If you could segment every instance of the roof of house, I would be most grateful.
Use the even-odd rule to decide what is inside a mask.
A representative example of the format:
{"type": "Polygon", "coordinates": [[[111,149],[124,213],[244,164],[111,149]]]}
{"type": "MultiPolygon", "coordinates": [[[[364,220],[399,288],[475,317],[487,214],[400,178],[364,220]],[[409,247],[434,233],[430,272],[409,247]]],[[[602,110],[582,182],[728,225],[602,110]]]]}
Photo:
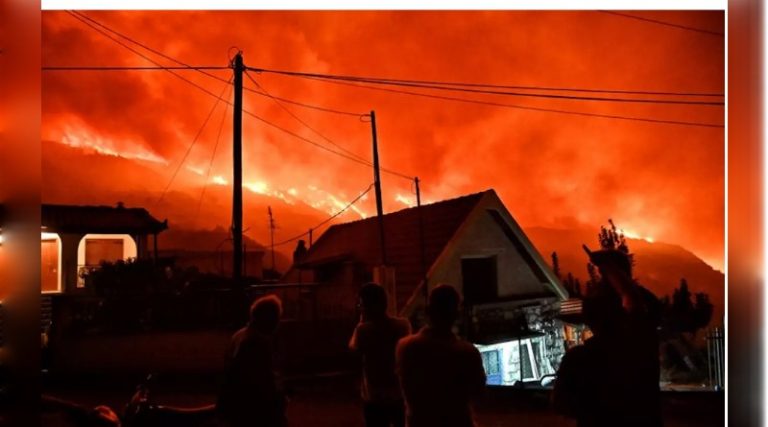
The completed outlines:
{"type": "MultiPolygon", "coordinates": [[[[385,243],[388,266],[394,266],[397,284],[397,306],[402,307],[412,295],[422,278],[421,256],[419,241],[419,208],[410,208],[384,215],[385,243]]],[[[378,221],[377,216],[365,219],[332,226],[311,246],[302,266],[312,266],[345,259],[351,259],[369,266],[379,265],[381,261],[378,221]]],[[[422,206],[421,212],[424,229],[425,267],[428,270],[484,195],[494,190],[486,191],[422,206]]]]}
{"type": "Polygon", "coordinates": [[[119,204],[115,207],[109,206],[87,206],[43,204],[41,208],[41,222],[46,231],[55,232],[89,233],[112,234],[138,234],[159,233],[167,228],[167,220],[162,222],[152,217],[146,209],[140,208],[127,208],[119,204]]]}

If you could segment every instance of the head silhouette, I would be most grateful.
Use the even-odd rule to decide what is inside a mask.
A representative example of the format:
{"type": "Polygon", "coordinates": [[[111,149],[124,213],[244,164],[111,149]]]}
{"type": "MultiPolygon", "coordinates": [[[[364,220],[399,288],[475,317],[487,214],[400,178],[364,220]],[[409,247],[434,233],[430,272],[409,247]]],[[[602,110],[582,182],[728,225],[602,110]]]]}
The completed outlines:
{"type": "Polygon", "coordinates": [[[589,289],[582,302],[582,310],[585,322],[595,336],[600,336],[611,332],[615,332],[617,327],[620,323],[623,312],[621,299],[617,292],[607,283],[601,282],[594,285],[589,289]]]}
{"type": "Polygon", "coordinates": [[[427,308],[427,312],[431,325],[436,328],[445,328],[450,329],[453,325],[459,315],[459,307],[461,299],[459,293],[452,286],[445,284],[441,284],[432,289],[429,295],[429,299],[427,308]]]}
{"type": "Polygon", "coordinates": [[[279,323],[282,313],[282,303],[279,297],[272,295],[268,295],[256,299],[251,306],[250,311],[250,325],[262,332],[270,334],[275,332],[279,323]]]}
{"type": "Polygon", "coordinates": [[[370,282],[362,286],[359,292],[360,306],[364,314],[368,316],[375,317],[384,316],[386,312],[388,303],[387,299],[387,295],[383,287],[376,283],[370,282]]]}

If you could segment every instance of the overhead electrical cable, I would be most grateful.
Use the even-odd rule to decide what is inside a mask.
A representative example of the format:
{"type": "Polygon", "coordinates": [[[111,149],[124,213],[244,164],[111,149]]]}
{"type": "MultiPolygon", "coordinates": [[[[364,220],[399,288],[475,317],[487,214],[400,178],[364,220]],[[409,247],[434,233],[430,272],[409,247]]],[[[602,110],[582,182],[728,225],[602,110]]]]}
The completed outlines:
{"type": "Polygon", "coordinates": [[[175,70],[189,70],[193,71],[208,70],[230,70],[232,67],[224,66],[115,66],[103,65],[101,66],[44,66],[40,69],[43,71],[152,71],[175,70]]]}
{"type": "MultiPolygon", "coordinates": [[[[374,80],[382,82],[424,84],[474,87],[484,87],[502,89],[529,90],[594,93],[632,94],[639,95],[655,95],[705,97],[724,97],[723,93],[674,92],[666,91],[627,90],[580,88],[547,87],[541,86],[507,85],[450,82],[444,82],[420,80],[395,79],[338,75],[333,77],[348,79],[359,79],[374,80]]],[[[75,11],[69,11],[87,20],[157,55],[190,69],[221,69],[230,67],[194,67],[136,40],[109,27],[81,12],[75,11]]],[[[697,31],[706,31],[664,22],[643,18],[633,15],[611,11],[600,11],[607,13],[664,24],[697,31]]],[[[256,71],[263,72],[303,74],[301,73],[281,70],[259,69],[248,67],[256,71]]],[[[204,73],[212,77],[220,80],[221,77],[208,73],[204,73]]],[[[713,33],[718,35],[722,33],[713,33]]]]}
{"type": "Polygon", "coordinates": [[[433,94],[415,92],[411,91],[367,85],[363,83],[348,82],[344,81],[315,78],[317,80],[335,84],[401,94],[436,99],[491,106],[545,112],[601,118],[654,123],[713,128],[724,128],[724,125],[719,124],[671,120],[607,114],[537,107],[503,103],[433,94]]]}
{"type": "Polygon", "coordinates": [[[318,78],[332,80],[337,80],[382,85],[397,86],[474,93],[479,94],[542,98],[565,100],[606,102],[641,103],[666,104],[722,106],[725,101],[708,101],[669,99],[621,98],[590,96],[584,96],[538,93],[513,92],[507,91],[480,89],[468,87],[455,87],[449,84],[442,82],[412,81],[386,79],[363,77],[343,76],[328,74],[298,72],[247,67],[250,70],[263,73],[272,73],[282,75],[307,78],[318,78]]]}
{"type": "MultiPolygon", "coordinates": [[[[196,222],[200,212],[202,204],[203,199],[210,180],[210,175],[216,154],[223,128],[226,117],[229,110],[229,103],[227,103],[223,112],[217,135],[217,136],[205,176],[205,180],[203,186],[198,202],[195,217],[195,222],[196,222]]],[[[231,99],[233,92],[233,87],[230,87],[230,93],[229,98],[231,99]]]]}
{"type": "MultiPolygon", "coordinates": [[[[310,229],[313,231],[326,224],[342,214],[346,211],[353,205],[366,195],[374,186],[373,182],[366,189],[339,211],[310,229]]],[[[297,240],[304,236],[309,234],[309,231],[308,231],[301,234],[274,244],[273,246],[278,246],[292,242],[297,240]]]]}
{"type": "MultiPolygon", "coordinates": [[[[243,112],[260,121],[298,139],[313,145],[321,149],[369,167],[372,167],[369,163],[330,148],[274,124],[247,110],[243,109],[243,112]]],[[[161,68],[163,66],[151,58],[101,30],[86,20],[82,19],[76,14],[70,12],[74,17],[98,32],[114,41],[139,56],[161,68]]],[[[230,102],[223,99],[221,95],[217,95],[206,88],[190,80],[171,69],[163,68],[168,72],[205,93],[219,100],[223,101],[229,105],[234,105],[230,102]]],[[[231,84],[231,78],[230,81],[225,81],[228,85],[231,84]]]]}
{"type": "Polygon", "coordinates": [[[229,87],[227,84],[223,89],[220,95],[214,103],[203,123],[187,149],[185,153],[175,170],[157,203],[163,202],[162,201],[189,155],[192,149],[197,142],[203,131],[209,121],[222,98],[221,98],[229,87]]]}
{"type": "Polygon", "coordinates": [[[649,18],[622,12],[605,10],[599,10],[599,12],[623,17],[647,22],[665,26],[706,34],[723,37],[725,33],[698,28],[672,23],[665,21],[649,18]]]}
{"type": "Polygon", "coordinates": [[[278,100],[274,97],[259,83],[254,78],[246,69],[245,75],[264,93],[264,95],[272,99],[275,103],[295,120],[314,133],[332,145],[346,153],[370,164],[366,159],[347,149],[336,143],[317,130],[295,114],[290,109],[286,107],[278,100]]]}
{"type": "MultiPolygon", "coordinates": [[[[71,11],[73,13],[85,19],[109,32],[168,60],[180,65],[180,69],[188,69],[197,71],[207,76],[222,82],[226,81],[223,77],[210,73],[204,71],[207,69],[231,69],[231,67],[195,67],[166,54],[165,53],[109,27],[81,12],[71,11]]],[[[313,109],[330,113],[359,117],[361,113],[349,112],[331,108],[312,105],[282,98],[274,97],[278,100],[307,108],[313,109]]],[[[264,94],[245,86],[244,89],[264,96],[264,94]]],[[[177,69],[174,67],[157,67],[157,69],[177,69]]],[[[149,67],[144,67],[141,69],[152,69],[149,67]]]]}
{"type": "MultiPolygon", "coordinates": [[[[95,31],[110,39],[142,58],[169,73],[191,85],[208,94],[219,99],[222,98],[221,97],[195,82],[181,75],[177,71],[168,68],[144,54],[119,40],[95,26],[88,21],[80,17],[76,14],[68,11],[71,15],[95,31]]],[[[231,85],[231,80],[229,81],[222,79],[221,80],[231,85]]]]}

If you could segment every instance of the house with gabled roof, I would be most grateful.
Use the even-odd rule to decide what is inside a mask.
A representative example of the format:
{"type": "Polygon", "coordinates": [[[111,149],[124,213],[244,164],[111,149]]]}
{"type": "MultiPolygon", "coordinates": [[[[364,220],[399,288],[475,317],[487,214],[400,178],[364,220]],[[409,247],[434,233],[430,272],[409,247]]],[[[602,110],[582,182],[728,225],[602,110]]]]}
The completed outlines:
{"type": "MultiPolygon", "coordinates": [[[[549,360],[549,366],[528,377],[539,378],[554,371],[562,353],[562,325],[555,319],[560,303],[568,298],[568,294],[552,270],[536,249],[493,189],[481,192],[386,214],[383,219],[387,265],[382,275],[378,217],[374,217],[332,226],[312,245],[302,260],[293,266],[283,279],[289,282],[316,281],[319,315],[354,317],[358,290],[363,283],[374,280],[384,284],[390,296],[390,304],[399,315],[410,318],[415,324],[422,323],[426,287],[430,289],[438,284],[445,283],[453,286],[463,295],[465,311],[461,321],[461,333],[479,345],[494,345],[519,338],[539,343],[528,347],[530,359],[549,360]],[[423,264],[422,259],[422,241],[420,230],[423,234],[423,264]]],[[[520,343],[512,356],[518,361],[524,359],[520,343]]],[[[518,377],[522,380],[526,376],[518,371],[518,377]]]]}

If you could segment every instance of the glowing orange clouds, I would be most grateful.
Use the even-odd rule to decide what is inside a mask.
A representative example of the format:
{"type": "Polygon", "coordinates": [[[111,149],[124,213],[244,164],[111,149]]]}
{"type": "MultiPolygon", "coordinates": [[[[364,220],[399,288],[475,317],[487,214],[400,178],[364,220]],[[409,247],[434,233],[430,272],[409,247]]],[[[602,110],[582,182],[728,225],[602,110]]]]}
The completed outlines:
{"type": "MultiPolygon", "coordinates": [[[[594,229],[609,218],[641,237],[681,244],[720,269],[723,257],[723,129],[618,120],[455,102],[264,73],[250,75],[272,95],[304,103],[351,112],[376,111],[382,164],[390,169],[422,179],[422,200],[437,200],[494,187],[523,226],[571,227],[586,224],[594,229]]],[[[246,65],[265,68],[364,76],[536,86],[724,93],[724,38],[593,12],[558,12],[88,12],[88,16],[188,64],[226,66],[231,45],[243,50],[246,65]]],[[[54,142],[120,155],[161,177],[154,182],[141,181],[141,191],[150,200],[162,191],[186,152],[190,152],[172,188],[196,203],[206,176],[212,184],[227,185],[231,180],[231,111],[220,102],[194,146],[189,147],[216,100],[166,71],[44,72],[43,133],[54,142]]],[[[328,213],[338,211],[373,181],[371,169],[321,150],[246,115],[244,119],[244,187],[248,191],[328,213]]],[[[152,65],[64,12],[43,13],[43,64],[48,65],[152,65]]],[[[296,134],[338,151],[328,140],[359,156],[370,160],[370,126],[357,118],[282,104],[315,130],[306,128],[271,99],[246,90],[244,109],[296,134]]],[[[528,107],[705,123],[723,123],[724,107],[538,99],[455,93],[449,95],[528,107]]],[[[653,18],[723,32],[723,16],[721,12],[637,12],[653,18]]],[[[414,205],[413,183],[387,173],[383,174],[384,208],[386,212],[414,205]]],[[[103,167],[97,162],[43,172],[48,187],[69,185],[62,174],[82,174],[103,167]]],[[[115,191],[135,191],[137,169],[104,170],[115,191]]],[[[223,83],[194,71],[178,71],[182,76],[214,93],[228,93],[223,83]]],[[[372,195],[354,206],[354,219],[375,212],[372,195]]],[[[94,194],[71,188],[70,201],[88,203],[94,194]]],[[[206,197],[204,203],[219,203],[218,209],[226,213],[228,201],[206,197]]],[[[173,217],[185,214],[158,206],[159,216],[173,217]]],[[[265,241],[267,227],[254,228],[255,238],[265,241]]],[[[162,64],[173,65],[170,61],[137,48],[162,64]]],[[[230,70],[211,70],[213,74],[228,80],[230,70]]],[[[225,222],[211,219],[206,227],[225,222]]]]}

